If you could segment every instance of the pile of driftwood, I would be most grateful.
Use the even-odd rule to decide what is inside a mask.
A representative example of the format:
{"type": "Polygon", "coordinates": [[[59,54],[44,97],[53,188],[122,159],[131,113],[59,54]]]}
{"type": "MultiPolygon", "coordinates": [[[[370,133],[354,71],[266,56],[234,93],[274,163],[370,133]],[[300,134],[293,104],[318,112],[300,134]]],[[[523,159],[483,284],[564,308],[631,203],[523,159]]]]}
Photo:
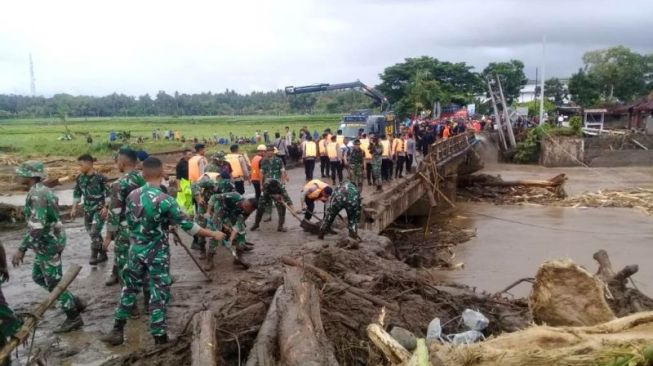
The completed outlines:
{"type": "Polygon", "coordinates": [[[559,204],[573,207],[613,207],[636,208],[649,215],[653,214],[653,189],[635,188],[628,190],[602,190],[592,193],[585,193],[579,196],[570,198],[565,200],[559,204]]]}
{"type": "Polygon", "coordinates": [[[474,174],[460,179],[458,183],[460,188],[458,192],[459,198],[469,201],[480,201],[491,202],[497,204],[514,204],[531,203],[544,204],[559,201],[563,199],[567,196],[563,186],[567,179],[566,174],[561,174],[547,180],[525,180],[505,181],[499,176],[495,176],[484,174],[474,174]]]}

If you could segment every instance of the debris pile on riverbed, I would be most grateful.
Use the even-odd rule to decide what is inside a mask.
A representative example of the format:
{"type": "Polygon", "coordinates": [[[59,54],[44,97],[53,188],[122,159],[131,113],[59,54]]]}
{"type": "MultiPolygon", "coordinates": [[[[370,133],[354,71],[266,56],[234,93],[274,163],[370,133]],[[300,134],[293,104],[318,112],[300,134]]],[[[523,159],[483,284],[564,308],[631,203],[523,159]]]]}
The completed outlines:
{"type": "Polygon", "coordinates": [[[564,189],[564,184],[567,179],[564,173],[547,180],[527,180],[505,181],[499,176],[494,176],[486,174],[475,174],[459,180],[459,185],[458,198],[462,200],[478,202],[491,202],[495,204],[523,204],[527,203],[542,204],[548,204],[562,200],[566,197],[566,193],[564,189]]]}
{"type": "Polygon", "coordinates": [[[635,188],[626,190],[600,190],[596,192],[590,192],[564,200],[558,204],[574,207],[612,207],[635,208],[649,215],[653,215],[653,189],[635,188]]]}

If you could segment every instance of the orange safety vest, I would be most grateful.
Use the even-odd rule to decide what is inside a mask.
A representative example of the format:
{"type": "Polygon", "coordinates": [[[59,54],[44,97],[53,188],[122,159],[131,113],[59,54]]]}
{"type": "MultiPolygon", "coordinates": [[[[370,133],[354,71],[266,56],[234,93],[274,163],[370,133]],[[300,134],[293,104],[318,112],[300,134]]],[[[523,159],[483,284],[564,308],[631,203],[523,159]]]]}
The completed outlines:
{"type": "Polygon", "coordinates": [[[310,181],[303,187],[303,191],[308,193],[311,189],[316,188],[314,191],[307,194],[307,197],[312,200],[314,200],[318,199],[322,191],[329,185],[325,183],[318,179],[315,179],[310,181]]]}
{"type": "Polygon", "coordinates": [[[403,139],[401,138],[395,138],[393,142],[394,147],[393,148],[395,154],[399,154],[403,156],[404,153],[406,152],[405,147],[405,143],[403,139]]]}
{"type": "Polygon", "coordinates": [[[366,139],[360,139],[361,145],[361,149],[364,151],[366,160],[370,160],[372,159],[372,155],[369,151],[369,139],[365,138],[366,139]]]}
{"type": "Polygon", "coordinates": [[[342,145],[344,142],[344,136],[342,135],[337,135],[336,137],[336,141],[337,143],[342,145]]]}
{"type": "Polygon", "coordinates": [[[203,157],[199,155],[195,155],[189,159],[188,166],[188,171],[189,179],[191,182],[195,182],[200,179],[200,175],[199,162],[202,158],[203,157]]]}
{"type": "Polygon", "coordinates": [[[306,141],[304,147],[305,151],[305,154],[304,154],[306,158],[316,157],[317,155],[317,147],[315,142],[311,141],[306,141]]]}
{"type": "Polygon", "coordinates": [[[242,178],[244,175],[239,159],[240,154],[226,154],[225,159],[230,165],[232,169],[231,178],[233,179],[238,178],[242,178]]]}
{"type": "Polygon", "coordinates": [[[338,143],[336,142],[332,142],[327,145],[327,154],[330,160],[331,159],[337,159],[338,157],[338,152],[337,154],[338,147],[338,143]]]}
{"type": "Polygon", "coordinates": [[[324,139],[321,139],[319,142],[319,152],[321,156],[327,156],[327,149],[328,141],[324,139]]]}
{"type": "Polygon", "coordinates": [[[446,127],[445,128],[443,132],[443,138],[449,138],[450,136],[450,130],[448,126],[446,127]]]}
{"type": "Polygon", "coordinates": [[[390,157],[390,142],[387,140],[383,140],[379,142],[382,145],[383,149],[382,157],[390,157]]]}
{"type": "Polygon", "coordinates": [[[262,160],[262,156],[258,155],[257,155],[252,159],[251,164],[251,180],[254,181],[261,181],[260,161],[262,160]]]}

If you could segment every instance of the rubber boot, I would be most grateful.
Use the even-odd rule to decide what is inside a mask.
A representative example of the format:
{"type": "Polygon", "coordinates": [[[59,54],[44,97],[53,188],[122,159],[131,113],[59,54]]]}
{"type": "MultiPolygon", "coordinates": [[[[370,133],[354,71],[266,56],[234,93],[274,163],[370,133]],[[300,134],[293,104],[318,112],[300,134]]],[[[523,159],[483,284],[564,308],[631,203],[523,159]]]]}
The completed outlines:
{"type": "Polygon", "coordinates": [[[150,293],[149,291],[144,289],[143,292],[143,302],[144,308],[143,313],[145,314],[149,314],[149,307],[150,297],[150,293]]]}
{"type": "Polygon", "coordinates": [[[167,334],[163,334],[165,335],[155,336],[153,336],[155,345],[163,345],[167,343],[168,342],[168,338],[167,334]]]}
{"type": "Polygon", "coordinates": [[[263,210],[261,209],[257,209],[256,212],[255,221],[254,225],[250,228],[250,231],[254,231],[258,229],[263,216],[263,210]]]}
{"type": "Polygon", "coordinates": [[[90,263],[91,265],[95,265],[108,261],[108,257],[106,251],[99,249],[98,252],[97,256],[94,261],[91,261],[90,263]]]}
{"type": "Polygon", "coordinates": [[[80,314],[75,309],[75,311],[68,313],[65,321],[57,328],[52,332],[57,334],[60,333],[66,333],[74,330],[81,329],[84,324],[80,314]]]}
{"type": "Polygon", "coordinates": [[[191,245],[191,249],[196,250],[200,250],[199,236],[198,235],[194,235],[193,237],[193,241],[191,245]]]}
{"type": "Polygon", "coordinates": [[[80,313],[84,312],[87,307],[87,303],[78,297],[74,297],[74,302],[78,313],[80,313]]]}
{"type": "Polygon", "coordinates": [[[116,320],[113,327],[112,331],[108,334],[101,337],[100,338],[101,341],[110,345],[115,346],[120,345],[124,343],[124,328],[126,321],[124,320],[116,320]]]}
{"type": "Polygon", "coordinates": [[[115,264],[112,269],[112,272],[110,276],[105,283],[106,286],[111,286],[117,284],[119,281],[117,267],[115,264]]]}
{"type": "Polygon", "coordinates": [[[204,270],[208,272],[213,270],[214,264],[213,262],[215,254],[213,253],[208,253],[206,260],[206,263],[204,267],[204,270]]]}
{"type": "Polygon", "coordinates": [[[278,207],[277,212],[278,210],[278,226],[277,231],[280,232],[287,232],[287,230],[284,226],[285,221],[286,209],[285,207],[278,207]]]}
{"type": "Polygon", "coordinates": [[[355,240],[360,241],[361,241],[361,239],[357,233],[356,231],[350,230],[349,231],[349,237],[355,240]]]}
{"type": "Polygon", "coordinates": [[[323,240],[325,236],[325,231],[321,229],[320,230],[320,231],[318,235],[318,239],[323,240]]]}
{"type": "Polygon", "coordinates": [[[96,265],[97,263],[98,250],[96,249],[92,249],[91,251],[91,255],[89,260],[89,264],[92,265],[96,265]]]}

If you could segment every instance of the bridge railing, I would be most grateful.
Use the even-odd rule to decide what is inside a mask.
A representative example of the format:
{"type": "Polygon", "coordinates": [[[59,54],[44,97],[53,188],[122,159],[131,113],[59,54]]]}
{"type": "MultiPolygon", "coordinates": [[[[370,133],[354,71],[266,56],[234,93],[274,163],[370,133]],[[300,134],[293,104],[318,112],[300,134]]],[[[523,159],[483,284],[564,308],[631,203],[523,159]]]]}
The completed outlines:
{"type": "Polygon", "coordinates": [[[435,159],[436,163],[441,163],[454,156],[464,151],[470,147],[475,138],[474,132],[470,131],[465,132],[447,139],[443,139],[436,142],[430,146],[429,152],[435,159]]]}

